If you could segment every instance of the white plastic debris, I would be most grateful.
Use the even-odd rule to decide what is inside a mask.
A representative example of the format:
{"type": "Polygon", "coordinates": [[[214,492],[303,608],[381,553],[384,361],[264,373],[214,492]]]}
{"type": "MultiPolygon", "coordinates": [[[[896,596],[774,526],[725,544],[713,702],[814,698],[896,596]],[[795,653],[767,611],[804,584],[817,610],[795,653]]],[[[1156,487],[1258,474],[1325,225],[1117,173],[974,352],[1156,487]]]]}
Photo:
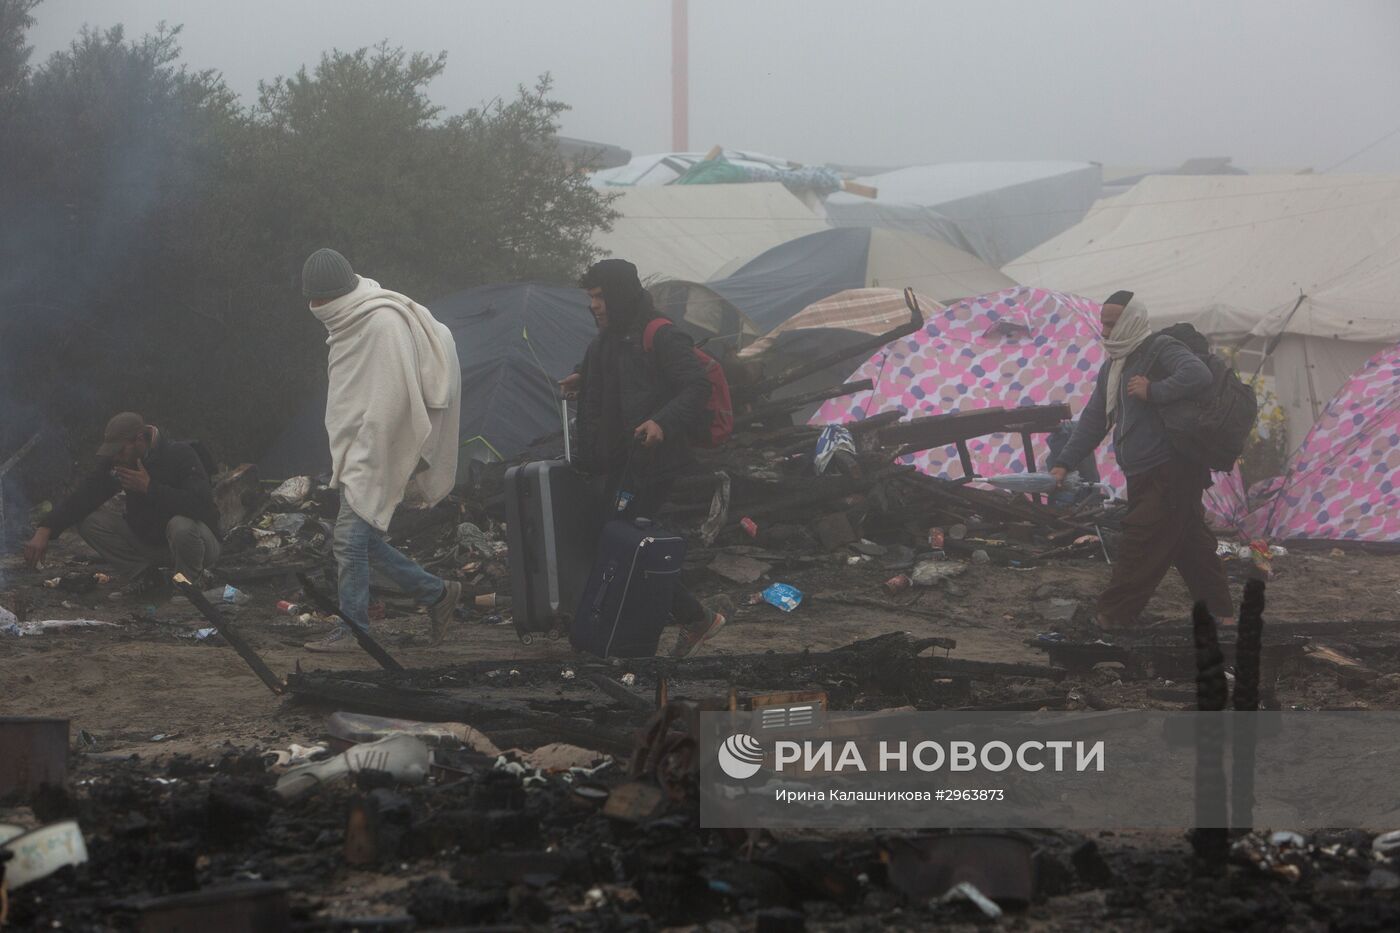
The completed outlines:
{"type": "Polygon", "coordinates": [[[44,620],[18,623],[12,614],[0,608],[0,633],[16,636],[31,636],[40,635],[46,632],[71,628],[104,626],[105,627],[118,627],[113,623],[87,619],[61,620],[44,620]]]}
{"type": "Polygon", "coordinates": [[[576,675],[572,669],[563,669],[561,672],[561,678],[566,681],[569,681],[575,679],[576,675]]]}
{"type": "Polygon", "coordinates": [[[622,676],[621,681],[625,686],[633,686],[636,681],[636,675],[633,673],[627,673],[622,676]]]}
{"type": "Polygon", "coordinates": [[[311,478],[307,476],[299,476],[288,479],[281,484],[271,493],[272,501],[283,506],[295,506],[303,502],[309,497],[313,487],[311,478]]]}
{"type": "Polygon", "coordinates": [[[82,864],[89,859],[82,834],[76,821],[68,820],[58,822],[27,832],[20,827],[0,826],[0,840],[5,840],[0,848],[12,855],[6,864],[5,877],[6,886],[13,891],[33,881],[42,879],[64,867],[82,864]]]}
{"type": "Polygon", "coordinates": [[[967,900],[974,904],[990,919],[999,919],[1003,913],[1002,909],[993,901],[985,896],[976,886],[969,882],[960,882],[941,897],[937,899],[939,903],[945,904],[960,900],[967,900]]]}
{"type": "Polygon", "coordinates": [[[1277,848],[1289,848],[1302,849],[1306,847],[1306,839],[1299,833],[1292,831],[1277,831],[1272,833],[1269,839],[1270,844],[1277,848]]]}
{"type": "Polygon", "coordinates": [[[1400,851],[1400,831],[1391,831],[1377,836],[1372,843],[1372,851],[1385,857],[1400,851]]]}

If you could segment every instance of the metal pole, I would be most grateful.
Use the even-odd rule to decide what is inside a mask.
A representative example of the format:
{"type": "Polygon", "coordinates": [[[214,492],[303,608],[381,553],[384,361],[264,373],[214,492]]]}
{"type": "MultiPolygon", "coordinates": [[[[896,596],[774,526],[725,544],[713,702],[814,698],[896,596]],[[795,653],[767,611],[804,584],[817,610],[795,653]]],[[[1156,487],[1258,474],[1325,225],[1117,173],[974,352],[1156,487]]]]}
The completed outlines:
{"type": "Polygon", "coordinates": [[[561,422],[563,431],[564,447],[564,459],[567,464],[572,462],[568,409],[568,399],[560,397],[561,417],[561,422]]]}
{"type": "Polygon", "coordinates": [[[689,151],[688,111],[688,0],[672,0],[672,150],[678,152],[689,151]]]}

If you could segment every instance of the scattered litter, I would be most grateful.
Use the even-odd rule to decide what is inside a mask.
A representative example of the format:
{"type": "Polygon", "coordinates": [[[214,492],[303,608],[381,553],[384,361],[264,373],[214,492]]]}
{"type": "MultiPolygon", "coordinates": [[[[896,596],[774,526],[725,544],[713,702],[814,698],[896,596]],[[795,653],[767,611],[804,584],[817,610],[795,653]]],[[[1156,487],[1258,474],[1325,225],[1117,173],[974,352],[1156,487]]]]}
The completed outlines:
{"type": "Polygon", "coordinates": [[[268,525],[268,529],[279,535],[288,536],[295,536],[299,534],[308,521],[308,517],[304,514],[295,512],[273,515],[268,525]]]}
{"type": "Polygon", "coordinates": [[[986,564],[990,563],[990,557],[987,551],[979,549],[972,552],[971,557],[971,562],[977,564],[986,564]]]}
{"type": "Polygon", "coordinates": [[[814,472],[818,475],[823,475],[837,452],[845,452],[852,456],[856,455],[855,441],[848,428],[840,425],[829,425],[824,427],[818,438],[813,455],[814,472]]]}
{"type": "Polygon", "coordinates": [[[906,574],[900,574],[887,580],[883,585],[885,591],[891,595],[895,595],[905,590],[909,589],[912,585],[912,580],[910,576],[906,574]]]}
{"type": "Polygon", "coordinates": [[[204,627],[180,636],[182,637],[189,638],[200,641],[205,641],[218,634],[216,627],[204,627]]]}
{"type": "Polygon", "coordinates": [[[560,675],[563,680],[568,681],[575,679],[576,675],[574,670],[566,668],[562,670],[560,675]]]}
{"type": "Polygon", "coordinates": [[[497,756],[501,753],[490,738],[475,728],[464,723],[449,722],[435,723],[381,717],[349,712],[336,712],[327,719],[327,730],[331,736],[347,741],[358,743],[374,741],[393,735],[411,735],[435,745],[441,744],[446,740],[460,743],[480,754],[497,756]]]}
{"type": "Polygon", "coordinates": [[[609,757],[597,751],[566,743],[549,743],[522,755],[521,760],[524,765],[544,772],[565,772],[571,769],[594,769],[599,763],[609,757]]]}
{"type": "Polygon", "coordinates": [[[1383,833],[1377,836],[1372,843],[1372,850],[1377,854],[1388,857],[1400,851],[1400,830],[1383,833]]]}
{"type": "Polygon", "coordinates": [[[24,623],[18,623],[12,613],[0,608],[0,633],[16,636],[32,636],[63,629],[85,627],[119,627],[114,623],[88,619],[32,621],[24,623]]]}
{"type": "Polygon", "coordinates": [[[291,768],[328,757],[330,753],[329,747],[324,744],[317,744],[309,746],[304,746],[293,743],[286,750],[278,749],[268,752],[264,756],[269,771],[280,774],[291,768]]]}
{"type": "Polygon", "coordinates": [[[504,555],[507,548],[505,543],[494,539],[486,533],[478,526],[469,522],[465,522],[458,525],[456,535],[458,545],[477,555],[489,559],[493,559],[504,555]]]}
{"type": "Polygon", "coordinates": [[[220,602],[232,605],[244,605],[251,601],[251,596],[231,585],[226,585],[222,587],[216,587],[204,592],[204,597],[211,602],[220,602]]]}
{"type": "Polygon", "coordinates": [[[272,501],[278,505],[294,507],[302,503],[310,496],[313,486],[311,478],[306,476],[298,476],[289,479],[280,484],[271,494],[272,501]]]}
{"type": "Polygon", "coordinates": [[[913,585],[923,587],[935,586],[944,581],[961,575],[967,571],[967,565],[962,563],[943,560],[927,560],[918,564],[914,569],[911,575],[913,585]]]}
{"type": "Polygon", "coordinates": [[[636,681],[636,675],[633,673],[627,673],[622,676],[620,680],[626,686],[633,686],[636,681]]]}
{"type": "Polygon", "coordinates": [[[301,609],[299,605],[285,600],[279,600],[276,605],[278,611],[288,615],[299,616],[302,614],[301,609]]]}
{"type": "Polygon", "coordinates": [[[76,821],[66,820],[26,832],[20,827],[0,824],[0,839],[5,840],[0,852],[8,854],[8,861],[0,860],[5,866],[5,887],[13,891],[31,882],[44,878],[65,867],[83,864],[89,859],[84,839],[76,821]]]}
{"type": "Polygon", "coordinates": [[[758,533],[758,527],[752,518],[746,516],[739,521],[740,527],[752,538],[756,538],[758,533]]]}
{"type": "Polygon", "coordinates": [[[995,902],[988,898],[972,883],[964,881],[957,884],[935,901],[941,905],[963,900],[969,901],[981,910],[989,919],[996,919],[1002,917],[1003,911],[995,902]]]}
{"type": "Polygon", "coordinates": [[[929,546],[934,550],[940,551],[944,549],[946,542],[946,538],[944,530],[940,527],[930,528],[928,538],[929,546]]]}
{"type": "Polygon", "coordinates": [[[786,612],[790,612],[796,609],[801,603],[803,599],[802,592],[789,584],[775,583],[761,592],[762,600],[786,612]]]}
{"type": "Polygon", "coordinates": [[[1269,841],[1272,846],[1279,848],[1291,848],[1302,849],[1306,847],[1306,839],[1299,833],[1292,831],[1276,831],[1269,836],[1269,841]]]}

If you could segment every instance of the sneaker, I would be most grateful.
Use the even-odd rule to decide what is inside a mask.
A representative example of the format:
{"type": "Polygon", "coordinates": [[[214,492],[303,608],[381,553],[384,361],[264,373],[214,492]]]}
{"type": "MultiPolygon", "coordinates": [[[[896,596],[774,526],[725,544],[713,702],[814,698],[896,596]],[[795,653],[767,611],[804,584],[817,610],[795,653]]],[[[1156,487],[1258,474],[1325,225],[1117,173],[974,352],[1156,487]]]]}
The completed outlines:
{"type": "Polygon", "coordinates": [[[351,650],[358,646],[356,641],[349,629],[343,625],[338,625],[323,638],[303,644],[304,649],[314,653],[333,653],[351,650]]]}
{"type": "Polygon", "coordinates": [[[682,627],[678,635],[677,640],[671,652],[671,658],[682,659],[690,657],[702,643],[711,638],[723,628],[727,621],[728,613],[722,609],[712,610],[706,621],[694,627],[682,627]]]}
{"type": "Polygon", "coordinates": [[[152,568],[142,573],[132,580],[109,593],[107,599],[116,602],[141,602],[149,604],[158,604],[170,600],[172,593],[171,584],[159,570],[152,568]]]}
{"type": "Polygon", "coordinates": [[[435,604],[429,607],[429,612],[431,625],[430,644],[434,646],[440,645],[445,638],[448,628],[455,620],[455,613],[462,596],[461,583],[453,581],[445,581],[444,593],[435,604]]]}

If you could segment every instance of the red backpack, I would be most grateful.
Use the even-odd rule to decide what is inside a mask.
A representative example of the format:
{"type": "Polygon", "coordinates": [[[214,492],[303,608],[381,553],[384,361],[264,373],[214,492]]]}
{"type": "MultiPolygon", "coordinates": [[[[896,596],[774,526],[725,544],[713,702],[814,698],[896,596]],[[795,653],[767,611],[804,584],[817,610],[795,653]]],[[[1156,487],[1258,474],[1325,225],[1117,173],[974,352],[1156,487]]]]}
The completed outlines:
{"type": "MultiPolygon", "coordinates": [[[[699,348],[692,348],[692,351],[705,369],[706,377],[710,384],[710,396],[706,403],[705,408],[708,418],[706,423],[691,433],[691,440],[696,446],[708,448],[720,447],[731,437],[734,428],[733,405],[727,380],[719,362],[699,348]]],[[[656,333],[664,326],[673,326],[673,322],[665,318],[655,318],[646,325],[643,334],[643,350],[648,353],[652,352],[656,333]]]]}

